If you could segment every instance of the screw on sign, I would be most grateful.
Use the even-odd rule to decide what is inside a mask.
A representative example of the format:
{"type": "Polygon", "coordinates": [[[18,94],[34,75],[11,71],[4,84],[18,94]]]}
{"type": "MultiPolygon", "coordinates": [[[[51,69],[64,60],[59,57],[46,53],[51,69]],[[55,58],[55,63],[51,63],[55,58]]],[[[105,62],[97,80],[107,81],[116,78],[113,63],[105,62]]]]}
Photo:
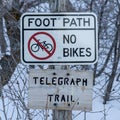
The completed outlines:
{"type": "Polygon", "coordinates": [[[36,59],[41,60],[45,60],[49,58],[54,54],[56,47],[55,39],[48,33],[46,32],[38,32],[34,34],[30,37],[30,38],[28,42],[28,50],[31,56],[36,59]]]}

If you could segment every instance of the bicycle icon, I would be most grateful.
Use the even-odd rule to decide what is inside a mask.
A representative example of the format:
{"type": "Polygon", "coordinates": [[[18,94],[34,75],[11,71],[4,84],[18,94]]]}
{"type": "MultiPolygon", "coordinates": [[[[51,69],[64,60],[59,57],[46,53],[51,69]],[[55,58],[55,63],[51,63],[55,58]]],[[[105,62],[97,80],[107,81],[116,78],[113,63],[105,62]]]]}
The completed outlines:
{"type": "Polygon", "coordinates": [[[40,40],[38,40],[41,44],[41,46],[37,43],[32,44],[31,47],[32,52],[37,52],[41,50],[44,51],[44,49],[45,49],[50,52],[54,49],[53,48],[52,44],[48,43],[45,41],[40,42],[40,40]]]}
{"type": "Polygon", "coordinates": [[[41,60],[46,60],[53,56],[54,52],[55,54],[56,46],[56,42],[53,36],[50,34],[46,32],[37,32],[33,34],[28,40],[28,52],[31,58],[36,60],[43,61],[41,60]]]}

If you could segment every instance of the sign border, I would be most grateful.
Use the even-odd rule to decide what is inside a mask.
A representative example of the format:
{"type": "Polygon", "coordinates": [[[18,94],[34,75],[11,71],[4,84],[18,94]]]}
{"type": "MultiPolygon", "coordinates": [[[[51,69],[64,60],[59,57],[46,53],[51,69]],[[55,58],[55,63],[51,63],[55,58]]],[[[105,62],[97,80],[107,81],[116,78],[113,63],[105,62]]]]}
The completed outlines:
{"type": "MultiPolygon", "coordinates": [[[[26,64],[32,65],[35,64],[48,64],[59,65],[57,64],[62,65],[75,65],[73,64],[82,65],[86,65],[95,64],[97,62],[98,58],[98,40],[96,39],[98,39],[97,35],[98,37],[97,32],[98,34],[97,29],[97,18],[95,14],[91,12],[89,13],[24,13],[21,17],[21,61],[26,64]],[[94,35],[95,41],[94,39],[95,46],[94,51],[95,49],[95,56],[94,60],[90,61],[26,61],[24,55],[25,57],[24,52],[24,47],[23,48],[22,46],[24,46],[24,34],[24,30],[29,30],[27,29],[24,29],[24,18],[27,16],[34,16],[32,17],[37,16],[58,16],[56,17],[61,16],[79,16],[77,15],[82,16],[92,16],[94,19],[94,27],[95,25],[94,29],[92,28],[93,29],[87,28],[89,29],[85,28],[77,28],[73,29],[72,27],[72,29],[68,28],[68,29],[67,28],[63,29],[55,29],[54,30],[94,30],[94,35]]],[[[44,28],[40,29],[40,28],[38,29],[29,29],[30,30],[53,30],[53,29],[52,27],[52,29],[50,28],[51,29],[47,28],[43,29],[44,28]]]]}

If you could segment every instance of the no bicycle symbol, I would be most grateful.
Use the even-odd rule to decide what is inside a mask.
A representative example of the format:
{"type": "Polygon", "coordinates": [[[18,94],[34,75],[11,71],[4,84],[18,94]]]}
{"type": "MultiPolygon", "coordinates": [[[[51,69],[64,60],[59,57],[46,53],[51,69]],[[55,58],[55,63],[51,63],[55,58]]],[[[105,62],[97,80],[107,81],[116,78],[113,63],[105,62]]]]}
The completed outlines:
{"type": "Polygon", "coordinates": [[[30,37],[30,38],[28,42],[28,50],[32,57],[39,60],[45,60],[49,58],[54,54],[56,47],[55,39],[50,34],[46,32],[38,32],[34,34],[30,37]]]}

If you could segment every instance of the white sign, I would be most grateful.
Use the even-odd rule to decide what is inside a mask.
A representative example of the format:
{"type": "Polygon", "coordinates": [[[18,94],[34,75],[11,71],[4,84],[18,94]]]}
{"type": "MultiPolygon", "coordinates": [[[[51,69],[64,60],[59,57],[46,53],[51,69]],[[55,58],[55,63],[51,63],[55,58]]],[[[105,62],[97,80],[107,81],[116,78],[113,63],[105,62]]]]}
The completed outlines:
{"type": "Polygon", "coordinates": [[[96,63],[98,55],[98,49],[97,28],[97,19],[95,14],[91,13],[49,13],[45,14],[41,13],[26,13],[22,15],[21,20],[21,60],[26,64],[52,64],[62,65],[83,64],[92,64],[96,63]]]}
{"type": "Polygon", "coordinates": [[[29,77],[30,75],[29,82],[29,95],[28,104],[29,108],[38,109],[49,109],[68,110],[91,110],[92,108],[92,95],[93,77],[93,72],[91,71],[80,71],[62,70],[41,70],[31,69],[30,72],[29,77]]]}

